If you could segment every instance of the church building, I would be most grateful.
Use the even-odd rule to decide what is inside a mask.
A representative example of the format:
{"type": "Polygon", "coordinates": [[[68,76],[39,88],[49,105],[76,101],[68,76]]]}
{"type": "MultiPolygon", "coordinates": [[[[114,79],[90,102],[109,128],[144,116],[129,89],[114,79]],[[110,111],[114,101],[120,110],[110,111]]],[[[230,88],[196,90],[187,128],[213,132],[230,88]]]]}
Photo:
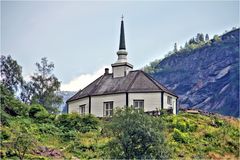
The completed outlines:
{"type": "Polygon", "coordinates": [[[67,100],[68,113],[76,112],[80,114],[92,114],[98,117],[105,117],[114,115],[114,110],[118,107],[132,107],[138,109],[142,109],[146,112],[150,112],[163,109],[168,109],[172,110],[173,114],[177,114],[177,101],[178,97],[174,93],[170,91],[165,87],[148,74],[141,70],[133,70],[133,65],[128,62],[127,59],[128,52],[126,50],[124,30],[124,22],[122,19],[121,23],[119,51],[118,49],[117,54],[118,58],[116,62],[112,64],[112,73],[110,73],[108,68],[105,69],[105,73],[94,81],[67,100]]]}

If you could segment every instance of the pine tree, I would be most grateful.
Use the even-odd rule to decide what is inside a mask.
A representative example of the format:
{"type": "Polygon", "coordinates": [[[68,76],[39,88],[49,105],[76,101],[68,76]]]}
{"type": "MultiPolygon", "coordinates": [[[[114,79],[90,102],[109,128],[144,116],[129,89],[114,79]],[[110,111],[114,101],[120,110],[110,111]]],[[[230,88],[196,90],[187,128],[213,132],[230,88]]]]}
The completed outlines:
{"type": "Polygon", "coordinates": [[[173,52],[176,53],[178,52],[177,45],[177,43],[174,43],[174,48],[173,52]]]}
{"type": "Polygon", "coordinates": [[[209,35],[207,33],[205,36],[205,41],[209,41],[209,35]]]}

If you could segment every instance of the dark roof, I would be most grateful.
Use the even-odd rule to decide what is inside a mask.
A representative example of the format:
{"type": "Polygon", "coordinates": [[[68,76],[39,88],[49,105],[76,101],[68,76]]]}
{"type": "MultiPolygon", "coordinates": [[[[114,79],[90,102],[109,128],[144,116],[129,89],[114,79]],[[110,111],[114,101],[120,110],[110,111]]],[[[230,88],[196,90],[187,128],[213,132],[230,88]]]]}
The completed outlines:
{"type": "Polygon", "coordinates": [[[82,90],[81,90],[69,99],[68,98],[67,102],[72,101],[89,96],[120,93],[124,93],[128,92],[128,93],[155,92],[161,92],[163,91],[177,97],[173,92],[169,91],[169,90],[146,73],[140,70],[136,70],[134,71],[130,71],[127,76],[123,77],[121,77],[113,78],[112,74],[105,74],[101,76],[94,81],[82,90]]]}

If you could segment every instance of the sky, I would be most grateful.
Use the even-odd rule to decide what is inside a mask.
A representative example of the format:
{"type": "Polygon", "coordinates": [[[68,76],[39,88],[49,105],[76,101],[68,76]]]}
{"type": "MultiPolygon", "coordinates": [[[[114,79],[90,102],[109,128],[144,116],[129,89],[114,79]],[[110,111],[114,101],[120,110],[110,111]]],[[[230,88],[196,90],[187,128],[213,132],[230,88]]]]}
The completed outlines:
{"type": "Polygon", "coordinates": [[[62,83],[61,90],[76,91],[83,88],[104,73],[104,68],[107,67],[111,68],[111,64],[117,60],[116,52],[118,51],[121,17],[124,14],[126,46],[128,53],[128,62],[134,65],[134,69],[139,69],[143,67],[153,60],[162,58],[166,55],[168,51],[172,50],[175,42],[180,46],[198,33],[207,33],[212,37],[216,34],[220,35],[233,27],[239,27],[239,1],[208,1],[203,1],[103,1],[1,1],[1,54],[6,55],[11,55],[23,68],[23,75],[27,81],[30,75],[36,71],[35,63],[40,61],[41,57],[47,57],[49,61],[55,64],[54,74],[62,83]]]}

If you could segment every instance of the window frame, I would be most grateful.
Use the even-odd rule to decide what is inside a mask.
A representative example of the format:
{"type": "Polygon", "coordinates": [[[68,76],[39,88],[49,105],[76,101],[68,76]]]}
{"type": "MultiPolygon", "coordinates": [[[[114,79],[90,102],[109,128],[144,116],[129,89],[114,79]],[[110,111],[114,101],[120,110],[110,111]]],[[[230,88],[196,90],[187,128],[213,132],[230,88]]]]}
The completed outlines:
{"type": "Polygon", "coordinates": [[[114,101],[105,101],[107,102],[103,102],[103,116],[106,117],[112,117],[113,115],[114,101]]]}
{"type": "Polygon", "coordinates": [[[86,104],[81,104],[83,105],[79,105],[79,114],[81,115],[85,115],[86,111],[86,104]],[[84,111],[84,112],[83,113],[83,111],[84,111]]]}
{"type": "Polygon", "coordinates": [[[173,103],[173,98],[171,96],[167,96],[167,103],[168,105],[172,105],[173,103]]]}
{"type": "Polygon", "coordinates": [[[133,102],[133,108],[135,109],[139,109],[137,110],[143,109],[144,111],[144,99],[134,99],[133,102]],[[134,105],[137,104],[137,106],[134,105]]]}

